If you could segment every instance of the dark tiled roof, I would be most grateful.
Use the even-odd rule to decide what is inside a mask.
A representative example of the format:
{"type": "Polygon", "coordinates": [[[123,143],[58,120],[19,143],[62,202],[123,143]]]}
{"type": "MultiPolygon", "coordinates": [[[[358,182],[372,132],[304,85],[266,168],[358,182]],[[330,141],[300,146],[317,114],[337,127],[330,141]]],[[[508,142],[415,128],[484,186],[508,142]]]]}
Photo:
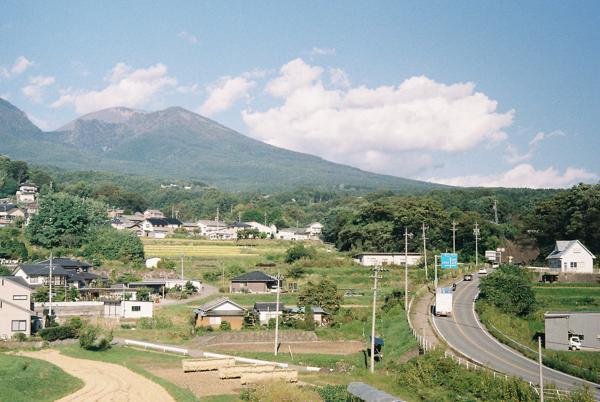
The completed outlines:
{"type": "MultiPolygon", "coordinates": [[[[52,262],[54,266],[60,266],[66,269],[81,268],[91,268],[92,265],[84,261],[77,260],[68,258],[53,258],[52,262]]],[[[49,264],[50,260],[39,261],[39,264],[49,264]]]]}
{"type": "Polygon", "coordinates": [[[173,218],[147,218],[147,221],[153,225],[159,226],[174,225],[182,225],[182,223],[180,220],[173,218]]]}
{"type": "Polygon", "coordinates": [[[260,271],[254,271],[247,273],[234,278],[230,281],[235,282],[276,282],[277,280],[276,278],[265,273],[260,271]]]}
{"type": "MultiPolygon", "coordinates": [[[[37,264],[19,264],[18,267],[22,270],[29,276],[49,276],[50,270],[50,264],[43,264],[39,263],[37,264]]],[[[53,264],[52,271],[53,276],[69,276],[69,273],[60,266],[57,266],[53,264]]]]}
{"type": "MultiPolygon", "coordinates": [[[[254,306],[254,310],[261,312],[267,311],[271,312],[272,311],[277,311],[277,303],[275,302],[256,302],[254,306]]],[[[283,311],[284,307],[283,303],[279,303],[279,311],[283,311]]]]}

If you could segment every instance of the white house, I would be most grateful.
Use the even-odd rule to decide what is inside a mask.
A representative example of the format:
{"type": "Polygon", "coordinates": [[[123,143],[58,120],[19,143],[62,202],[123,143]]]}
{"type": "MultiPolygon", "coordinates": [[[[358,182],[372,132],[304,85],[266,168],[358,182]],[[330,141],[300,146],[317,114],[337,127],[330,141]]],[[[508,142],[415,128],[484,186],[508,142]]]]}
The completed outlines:
{"type": "Polygon", "coordinates": [[[144,235],[149,237],[160,238],[164,238],[169,233],[171,233],[182,226],[182,222],[177,219],[173,218],[148,218],[143,221],[142,228],[144,235]]]}
{"type": "Polygon", "coordinates": [[[31,334],[32,316],[36,316],[34,312],[31,308],[31,296],[32,290],[21,278],[6,276],[0,278],[0,339],[10,339],[17,333],[31,334]]]}
{"type": "Polygon", "coordinates": [[[26,204],[35,202],[37,197],[37,190],[38,190],[36,185],[32,183],[25,183],[20,186],[18,191],[16,193],[16,197],[17,203],[22,203],[26,204]]]}
{"type": "Polygon", "coordinates": [[[306,228],[312,237],[317,238],[322,234],[323,225],[321,223],[317,222],[313,222],[306,228]]]}
{"type": "Polygon", "coordinates": [[[276,238],[283,240],[310,240],[311,238],[310,233],[306,229],[302,228],[284,228],[277,231],[276,238]]]}
{"type": "Polygon", "coordinates": [[[258,316],[260,324],[267,324],[270,320],[282,315],[284,310],[284,305],[280,302],[278,307],[276,302],[256,302],[253,309],[258,316]]]}
{"type": "Polygon", "coordinates": [[[407,265],[412,266],[416,265],[422,258],[422,254],[416,253],[407,253],[405,257],[405,253],[362,253],[354,256],[354,260],[360,264],[366,266],[400,265],[404,265],[407,260],[407,265]]]}
{"type": "Polygon", "coordinates": [[[258,230],[259,233],[263,233],[270,237],[275,234],[276,234],[277,230],[276,225],[271,225],[269,226],[253,221],[249,222],[246,222],[246,224],[255,229],[258,230]]]}
{"type": "Polygon", "coordinates": [[[578,240],[560,240],[556,241],[555,249],[546,257],[549,269],[564,273],[593,273],[593,261],[596,257],[578,240]]]}
{"type": "Polygon", "coordinates": [[[197,223],[200,233],[200,235],[211,238],[211,234],[219,232],[227,228],[228,225],[226,223],[216,220],[199,220],[197,223]]]}

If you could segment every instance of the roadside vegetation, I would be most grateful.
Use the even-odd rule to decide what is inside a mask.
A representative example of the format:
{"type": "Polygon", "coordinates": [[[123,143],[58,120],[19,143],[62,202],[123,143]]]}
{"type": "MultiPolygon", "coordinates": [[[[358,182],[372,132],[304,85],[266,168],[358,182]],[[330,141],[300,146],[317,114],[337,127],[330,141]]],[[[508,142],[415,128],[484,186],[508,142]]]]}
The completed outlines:
{"type": "MultiPolygon", "coordinates": [[[[544,313],[548,311],[583,311],[598,310],[600,303],[600,294],[596,286],[584,286],[580,288],[548,286],[534,286],[527,272],[517,267],[503,266],[482,280],[480,297],[475,305],[480,318],[492,335],[502,342],[533,359],[537,359],[537,337],[544,333],[544,313]]],[[[545,365],[590,381],[600,382],[600,351],[560,351],[545,349],[543,353],[545,365]]]]}
{"type": "Polygon", "coordinates": [[[83,386],[82,381],[66,373],[58,367],[45,361],[26,357],[0,353],[0,401],[21,402],[40,401],[38,402],[54,401],[72,393],[83,386]]]}

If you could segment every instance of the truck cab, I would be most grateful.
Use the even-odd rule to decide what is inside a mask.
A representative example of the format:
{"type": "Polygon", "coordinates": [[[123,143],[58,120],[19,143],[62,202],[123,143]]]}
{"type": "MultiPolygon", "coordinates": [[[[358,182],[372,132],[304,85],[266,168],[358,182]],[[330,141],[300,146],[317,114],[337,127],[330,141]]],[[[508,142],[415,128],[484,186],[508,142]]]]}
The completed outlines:
{"type": "Polygon", "coordinates": [[[581,348],[582,343],[581,342],[581,338],[578,336],[570,336],[569,339],[569,350],[580,350],[581,348]]]}

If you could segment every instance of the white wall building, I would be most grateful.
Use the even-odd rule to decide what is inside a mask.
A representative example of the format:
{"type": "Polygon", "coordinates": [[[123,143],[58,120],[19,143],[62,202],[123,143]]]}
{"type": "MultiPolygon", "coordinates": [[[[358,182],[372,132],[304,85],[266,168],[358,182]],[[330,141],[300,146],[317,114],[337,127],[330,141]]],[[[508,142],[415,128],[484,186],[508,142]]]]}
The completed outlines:
{"type": "Polygon", "coordinates": [[[269,226],[253,221],[249,222],[245,223],[249,225],[253,228],[259,231],[259,233],[263,233],[270,237],[275,234],[276,234],[277,230],[276,225],[271,225],[269,226]]]}
{"type": "MultiPolygon", "coordinates": [[[[360,264],[366,266],[400,265],[404,265],[406,260],[405,253],[362,253],[354,256],[354,260],[360,264]]],[[[413,266],[419,263],[423,257],[422,254],[416,253],[407,253],[407,263],[409,266],[413,266]]]]}
{"type": "Polygon", "coordinates": [[[549,268],[558,272],[567,273],[593,273],[593,261],[596,257],[578,240],[560,240],[556,242],[555,248],[546,258],[549,268]]]}

